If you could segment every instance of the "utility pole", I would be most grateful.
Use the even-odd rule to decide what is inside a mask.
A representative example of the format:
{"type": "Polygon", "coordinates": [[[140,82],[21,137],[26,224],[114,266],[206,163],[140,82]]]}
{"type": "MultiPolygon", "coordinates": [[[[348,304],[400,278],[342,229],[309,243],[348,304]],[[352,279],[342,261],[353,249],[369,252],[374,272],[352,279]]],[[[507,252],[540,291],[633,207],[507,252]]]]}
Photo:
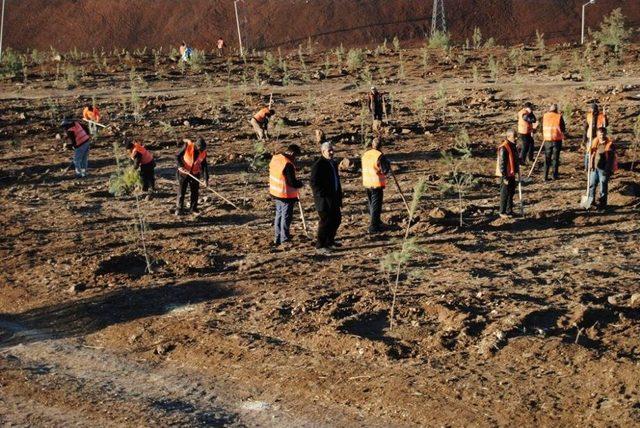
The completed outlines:
{"type": "Polygon", "coordinates": [[[581,34],[581,45],[584,44],[584,40],[585,22],[585,10],[586,6],[590,5],[595,4],[596,0],[589,0],[587,3],[583,4],[582,9],[582,15],[581,34]]]}
{"type": "Polygon", "coordinates": [[[238,8],[237,4],[241,1],[245,1],[243,0],[234,0],[235,15],[236,19],[237,29],[238,33],[239,43],[240,56],[244,56],[240,26],[239,19],[238,8]]]}
{"type": "Polygon", "coordinates": [[[444,0],[434,0],[433,3],[432,21],[431,30],[431,37],[437,32],[447,33],[444,6],[444,0]]]}
{"type": "Polygon", "coordinates": [[[2,58],[2,50],[3,32],[4,17],[5,5],[5,0],[2,0],[2,10],[0,20],[0,61],[2,58]]]}

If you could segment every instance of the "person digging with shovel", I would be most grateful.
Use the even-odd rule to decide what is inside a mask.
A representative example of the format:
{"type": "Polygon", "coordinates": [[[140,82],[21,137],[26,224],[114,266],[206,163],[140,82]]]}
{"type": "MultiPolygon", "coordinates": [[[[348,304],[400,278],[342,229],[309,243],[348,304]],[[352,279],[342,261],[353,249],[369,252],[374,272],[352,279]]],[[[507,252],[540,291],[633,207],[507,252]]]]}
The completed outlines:
{"type": "Polygon", "coordinates": [[[191,140],[185,139],[185,145],[176,157],[178,167],[177,174],[178,186],[177,205],[175,214],[180,215],[184,214],[184,199],[188,187],[190,190],[190,211],[197,214],[199,211],[197,206],[198,202],[199,190],[201,182],[199,177],[202,175],[204,179],[204,185],[208,187],[209,175],[207,160],[206,144],[203,138],[198,138],[197,143],[193,143],[191,140]]]}
{"type": "Polygon", "coordinates": [[[500,209],[499,214],[501,218],[509,218],[513,217],[513,199],[516,188],[516,177],[519,176],[519,160],[517,148],[515,142],[515,132],[511,129],[506,132],[506,140],[502,141],[498,147],[496,163],[496,176],[500,178],[500,209]]]}
{"type": "Polygon", "coordinates": [[[607,209],[608,195],[608,185],[610,177],[614,174],[617,169],[617,159],[614,142],[611,138],[608,137],[606,128],[600,127],[597,131],[597,137],[592,141],[589,156],[589,178],[588,195],[587,200],[583,204],[584,209],[589,209],[595,200],[596,186],[600,187],[597,209],[603,211],[607,209]]]}

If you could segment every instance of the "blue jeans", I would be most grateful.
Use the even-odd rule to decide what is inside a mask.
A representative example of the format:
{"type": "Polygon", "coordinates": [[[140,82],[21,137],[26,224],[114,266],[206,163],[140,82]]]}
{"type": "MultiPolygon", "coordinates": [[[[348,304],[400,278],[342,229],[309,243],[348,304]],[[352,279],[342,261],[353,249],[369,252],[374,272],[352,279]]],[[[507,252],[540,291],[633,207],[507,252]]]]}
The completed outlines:
{"type": "Polygon", "coordinates": [[[88,160],[90,144],[91,143],[87,142],[78,147],[74,148],[74,154],[73,161],[75,169],[76,176],[85,176],[88,168],[88,160]]]}
{"type": "Polygon", "coordinates": [[[599,183],[600,187],[599,200],[599,204],[602,208],[607,206],[608,190],[608,186],[609,176],[604,170],[596,169],[591,172],[589,182],[589,196],[595,200],[595,195],[596,187],[599,183]]]}
{"type": "Polygon", "coordinates": [[[281,200],[275,199],[275,211],[274,232],[275,230],[274,241],[275,244],[280,244],[290,240],[290,228],[293,218],[293,212],[296,201],[295,199],[287,200],[281,200]]]}

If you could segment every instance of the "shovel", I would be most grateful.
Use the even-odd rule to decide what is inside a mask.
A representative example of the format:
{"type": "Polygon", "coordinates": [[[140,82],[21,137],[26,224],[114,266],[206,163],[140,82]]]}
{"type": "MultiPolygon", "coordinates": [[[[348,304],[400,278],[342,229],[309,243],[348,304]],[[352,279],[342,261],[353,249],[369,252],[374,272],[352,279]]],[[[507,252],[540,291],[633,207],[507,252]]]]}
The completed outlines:
{"type": "Polygon", "coordinates": [[[542,141],[539,149],[537,153],[533,163],[527,176],[523,181],[527,182],[527,183],[531,181],[530,177],[534,169],[538,159],[544,146],[544,142],[543,143],[542,141]]]}
{"type": "Polygon", "coordinates": [[[524,204],[522,194],[522,182],[520,172],[518,172],[518,190],[519,196],[520,210],[520,214],[523,218],[524,216],[524,204]]]}
{"type": "Polygon", "coordinates": [[[304,231],[306,237],[309,238],[308,230],[306,224],[303,208],[299,199],[298,200],[298,205],[300,212],[302,223],[304,231]]]}
{"type": "Polygon", "coordinates": [[[206,185],[205,181],[200,180],[196,177],[185,170],[181,169],[178,169],[180,173],[188,176],[200,183],[203,187],[209,190],[213,193],[218,197],[236,209],[239,209],[235,204],[210,187],[206,185]]]}
{"type": "Polygon", "coordinates": [[[409,215],[411,218],[411,211],[408,204],[406,199],[401,189],[398,181],[395,175],[391,169],[390,171],[391,175],[396,185],[398,191],[401,197],[409,215]]]}

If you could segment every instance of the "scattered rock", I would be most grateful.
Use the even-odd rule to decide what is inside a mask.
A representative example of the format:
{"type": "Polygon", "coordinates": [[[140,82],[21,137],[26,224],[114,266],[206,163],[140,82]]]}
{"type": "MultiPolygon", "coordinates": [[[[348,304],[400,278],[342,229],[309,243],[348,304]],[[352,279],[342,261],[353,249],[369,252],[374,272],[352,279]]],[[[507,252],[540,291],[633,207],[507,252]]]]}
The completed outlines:
{"type": "Polygon", "coordinates": [[[86,290],[86,285],[82,283],[78,283],[69,287],[68,292],[71,294],[77,294],[86,290]]]}
{"type": "Polygon", "coordinates": [[[413,131],[412,130],[407,128],[402,128],[401,133],[402,134],[404,135],[409,134],[413,131]]]}
{"type": "Polygon", "coordinates": [[[183,125],[187,127],[190,127],[190,123],[189,120],[185,120],[184,122],[183,120],[183,125]]]}
{"type": "Polygon", "coordinates": [[[344,158],[339,164],[339,169],[340,171],[351,172],[355,170],[355,164],[348,158],[344,158]]]}
{"type": "Polygon", "coordinates": [[[629,304],[632,308],[636,308],[640,307],[640,293],[636,293],[632,294],[629,300],[629,304]]]}
{"type": "Polygon", "coordinates": [[[609,304],[616,306],[621,305],[623,301],[627,299],[628,295],[621,293],[613,295],[609,296],[608,296],[607,300],[609,304]]]}
{"type": "Polygon", "coordinates": [[[169,343],[158,344],[154,352],[157,355],[165,355],[175,349],[175,345],[169,343]]]}
{"type": "Polygon", "coordinates": [[[628,196],[639,197],[640,195],[640,184],[634,182],[628,181],[622,181],[619,193],[624,196],[628,196]]]}

